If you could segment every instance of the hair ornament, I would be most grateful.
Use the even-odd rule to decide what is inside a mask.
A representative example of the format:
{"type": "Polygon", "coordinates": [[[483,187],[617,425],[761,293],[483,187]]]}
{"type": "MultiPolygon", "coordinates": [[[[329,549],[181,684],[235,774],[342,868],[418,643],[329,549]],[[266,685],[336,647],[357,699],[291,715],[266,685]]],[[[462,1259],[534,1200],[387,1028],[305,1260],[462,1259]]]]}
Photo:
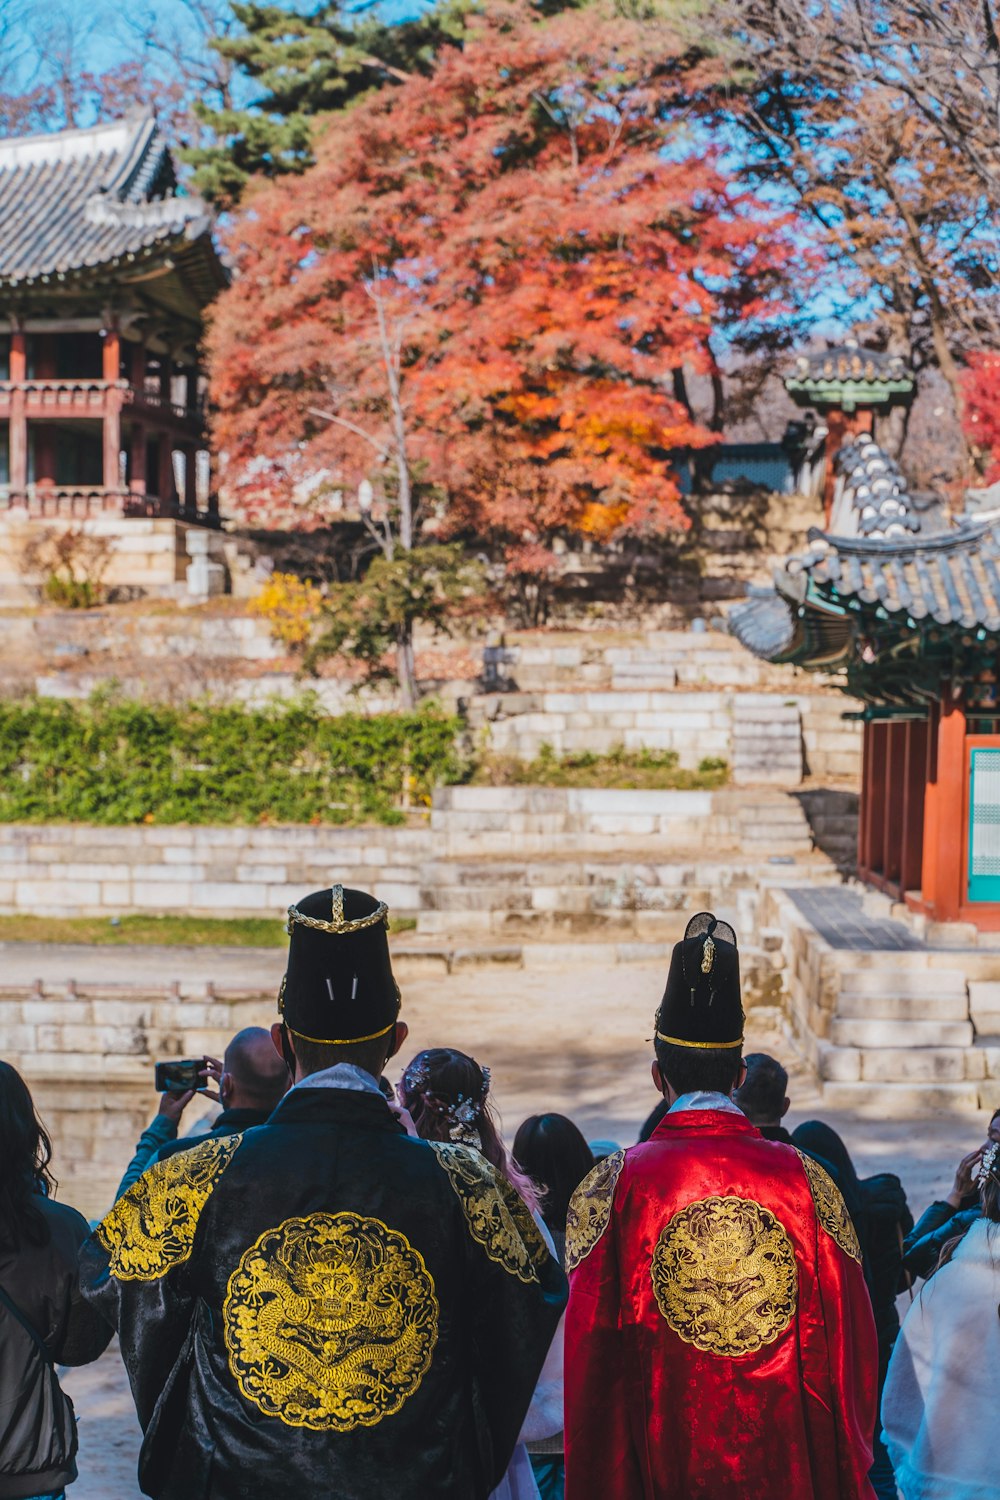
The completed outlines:
{"type": "Polygon", "coordinates": [[[706,975],[711,974],[715,956],[715,945],[710,933],[706,938],[704,943],[701,964],[701,972],[706,975]]]}
{"type": "Polygon", "coordinates": [[[978,1184],[982,1185],[988,1177],[993,1176],[996,1180],[1000,1180],[996,1171],[997,1161],[1000,1154],[1000,1144],[994,1142],[986,1149],[976,1171],[976,1179],[978,1184]]]}

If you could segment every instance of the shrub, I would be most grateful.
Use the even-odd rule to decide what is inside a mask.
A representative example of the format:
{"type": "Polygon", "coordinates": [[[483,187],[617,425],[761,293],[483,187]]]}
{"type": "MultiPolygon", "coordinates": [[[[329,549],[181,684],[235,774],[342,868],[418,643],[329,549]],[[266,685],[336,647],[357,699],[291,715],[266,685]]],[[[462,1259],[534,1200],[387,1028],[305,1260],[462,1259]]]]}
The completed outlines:
{"type": "Polygon", "coordinates": [[[259,594],[251,602],[250,607],[252,612],[262,617],[268,622],[273,640],[283,645],[293,652],[303,651],[309,643],[322,605],[323,593],[317,586],[290,573],[274,572],[259,594]]]}
{"type": "Polygon", "coordinates": [[[97,697],[84,705],[50,700],[0,701],[0,822],[175,823],[342,823],[367,820],[401,821],[403,807],[428,803],[435,784],[460,779],[465,769],[456,747],[459,720],[431,709],[405,714],[325,716],[312,698],[260,710],[194,704],[179,708],[97,697]]]}

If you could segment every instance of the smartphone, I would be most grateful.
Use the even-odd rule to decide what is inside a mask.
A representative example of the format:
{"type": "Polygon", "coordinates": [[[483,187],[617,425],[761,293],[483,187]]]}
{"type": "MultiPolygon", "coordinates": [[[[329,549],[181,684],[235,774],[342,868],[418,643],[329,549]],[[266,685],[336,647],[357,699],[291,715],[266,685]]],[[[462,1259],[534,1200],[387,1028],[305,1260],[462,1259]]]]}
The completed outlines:
{"type": "Polygon", "coordinates": [[[155,1063],[155,1088],[158,1093],[168,1092],[181,1094],[191,1090],[203,1089],[206,1085],[206,1080],[202,1075],[206,1065],[203,1057],[197,1059],[177,1060],[155,1063]]]}

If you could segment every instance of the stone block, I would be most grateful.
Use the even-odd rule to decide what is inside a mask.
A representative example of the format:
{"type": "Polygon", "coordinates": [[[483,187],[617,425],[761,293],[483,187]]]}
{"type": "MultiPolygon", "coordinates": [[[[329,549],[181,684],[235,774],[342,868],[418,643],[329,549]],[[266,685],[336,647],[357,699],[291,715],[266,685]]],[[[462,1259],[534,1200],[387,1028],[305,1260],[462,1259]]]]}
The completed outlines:
{"type": "MultiPolygon", "coordinates": [[[[173,881],[134,881],[132,889],[132,901],[136,908],[155,911],[165,909],[181,911],[193,909],[192,886],[190,882],[173,881]]],[[[202,889],[199,888],[198,907],[202,907],[202,889]]]]}
{"type": "Polygon", "coordinates": [[[847,1021],[872,1019],[885,1023],[941,1023],[968,1022],[968,1004],[964,996],[945,993],[938,997],[893,993],[888,988],[885,993],[861,994],[841,990],[836,1003],[837,1016],[847,1021]]]}
{"type": "Polygon", "coordinates": [[[864,1048],[958,1048],[971,1047],[973,1043],[973,1027],[969,1021],[913,1020],[898,1021],[874,1017],[845,1019],[838,1015],[830,1021],[830,1040],[837,1046],[864,1048]]]}
{"type": "Polygon", "coordinates": [[[79,881],[44,880],[36,879],[15,881],[14,900],[20,909],[27,911],[70,913],[82,908],[100,906],[101,890],[99,881],[91,878],[79,881]]]}
{"type": "Polygon", "coordinates": [[[860,1049],[861,1077],[867,1083],[892,1082],[919,1083],[959,1083],[967,1078],[966,1060],[963,1048],[924,1047],[920,1048],[883,1047],[860,1049]]]}
{"type": "Polygon", "coordinates": [[[861,1076],[861,1064],[859,1052],[852,1048],[839,1048],[823,1043],[819,1046],[817,1059],[820,1078],[826,1082],[857,1082],[861,1076]]]}
{"type": "Polygon", "coordinates": [[[977,1112],[980,1107],[980,1092],[986,1085],[964,1082],[915,1086],[905,1083],[885,1082],[873,1091],[871,1083],[830,1082],[823,1085],[822,1098],[826,1106],[879,1121],[889,1119],[912,1119],[918,1122],[926,1119],[928,1112],[977,1112]]]}

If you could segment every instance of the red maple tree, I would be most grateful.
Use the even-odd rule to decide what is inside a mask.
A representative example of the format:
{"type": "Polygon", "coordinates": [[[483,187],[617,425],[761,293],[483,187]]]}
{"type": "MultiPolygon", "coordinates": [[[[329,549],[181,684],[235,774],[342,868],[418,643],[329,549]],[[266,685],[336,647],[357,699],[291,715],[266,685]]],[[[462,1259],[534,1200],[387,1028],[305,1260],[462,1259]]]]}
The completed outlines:
{"type": "Polygon", "coordinates": [[[707,101],[720,77],[720,63],[686,49],[669,28],[623,19],[594,6],[541,20],[523,0],[498,0],[485,15],[469,15],[464,47],[447,50],[431,78],[414,78],[333,118],[316,144],[316,165],[296,180],[260,184],[249,196],[228,238],[237,276],[216,307],[209,340],[217,444],[224,456],[229,503],[256,517],[291,507],[302,524],[327,518],[341,493],[367,481],[389,511],[402,499],[414,505],[414,535],[470,535],[497,543],[514,573],[545,570],[555,536],[576,533],[601,541],[683,527],[676,457],[715,440],[693,414],[676,373],[718,374],[711,338],[723,324],[749,326],[780,312],[780,285],[797,247],[783,220],[733,185],[712,142],[707,101]]]}
{"type": "Polygon", "coordinates": [[[1000,354],[988,352],[970,353],[964,375],[964,408],[963,412],[965,432],[977,465],[991,484],[1000,480],[1000,354]]]}

